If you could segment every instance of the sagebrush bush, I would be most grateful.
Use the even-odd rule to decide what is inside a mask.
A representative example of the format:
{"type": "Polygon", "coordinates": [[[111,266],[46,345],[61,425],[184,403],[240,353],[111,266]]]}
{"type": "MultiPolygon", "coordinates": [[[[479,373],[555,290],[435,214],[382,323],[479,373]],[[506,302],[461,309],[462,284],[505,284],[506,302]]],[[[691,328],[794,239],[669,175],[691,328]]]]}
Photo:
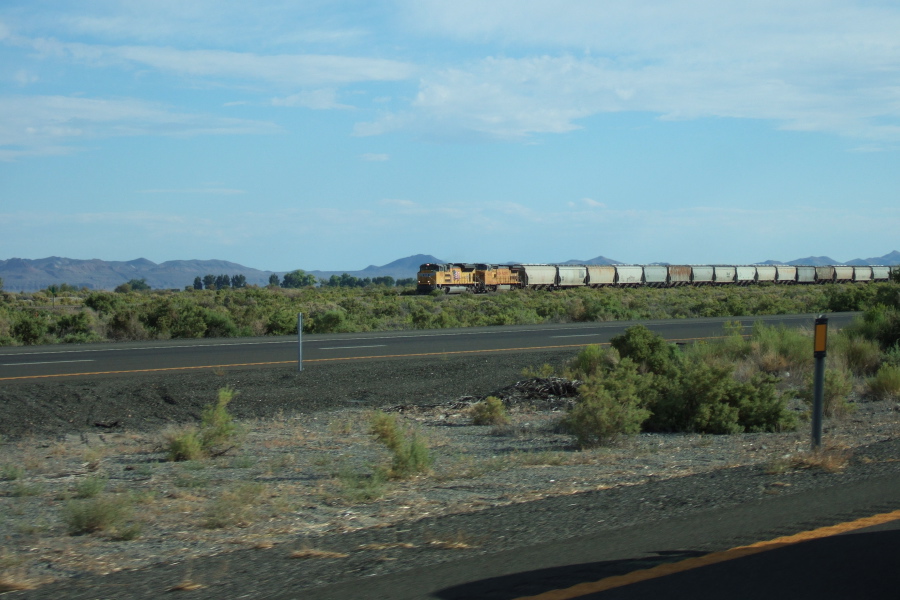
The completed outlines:
{"type": "Polygon", "coordinates": [[[212,529],[226,528],[232,526],[249,524],[251,513],[255,503],[266,488],[262,483],[242,483],[232,490],[227,490],[209,504],[205,512],[203,525],[207,528],[212,529]]]}
{"type": "Polygon", "coordinates": [[[883,364],[878,370],[876,374],[867,381],[869,392],[873,395],[880,398],[888,398],[900,396],[900,365],[883,364]]]}
{"type": "Polygon", "coordinates": [[[611,339],[611,344],[618,352],[621,357],[630,359],[644,370],[657,374],[665,372],[671,368],[676,351],[676,347],[668,342],[661,336],[642,325],[638,325],[627,328],[624,333],[611,339]]]}
{"type": "Polygon", "coordinates": [[[594,344],[583,347],[574,358],[567,365],[565,371],[565,376],[570,379],[577,380],[583,380],[600,372],[614,368],[620,359],[619,353],[614,347],[603,347],[599,345],[594,344]]]}
{"type": "Polygon", "coordinates": [[[169,429],[163,432],[164,443],[168,459],[172,461],[183,461],[198,460],[207,457],[200,440],[198,428],[191,426],[183,426],[169,429]]]}
{"type": "Polygon", "coordinates": [[[109,478],[102,476],[93,476],[79,480],[74,487],[75,497],[83,499],[95,497],[105,489],[109,478]]]}
{"type": "Polygon", "coordinates": [[[844,332],[840,332],[828,338],[828,349],[829,355],[841,358],[856,376],[870,375],[877,370],[881,359],[879,346],[875,341],[856,335],[850,335],[844,332]]]}
{"type": "Polygon", "coordinates": [[[237,393],[227,386],[218,390],[217,403],[204,407],[202,414],[200,427],[192,426],[185,426],[169,429],[163,433],[165,449],[170,460],[175,461],[197,460],[214,456],[221,456],[236,446],[239,441],[240,429],[227,409],[227,405],[237,393]]]}
{"type": "Polygon", "coordinates": [[[900,306],[889,306],[880,304],[867,310],[860,319],[855,320],[846,330],[851,333],[876,342],[884,351],[900,343],[900,306]]]}
{"type": "MultiPolygon", "coordinates": [[[[855,408],[848,398],[853,389],[853,377],[846,369],[826,368],[824,374],[823,403],[823,415],[827,417],[840,418],[845,416],[852,412],[855,408]]],[[[812,408],[814,400],[814,379],[811,373],[806,379],[805,385],[799,392],[799,397],[812,408]]]]}
{"type": "Polygon", "coordinates": [[[392,454],[392,461],[387,473],[390,478],[401,479],[428,472],[433,462],[426,440],[414,429],[402,430],[395,415],[377,411],[372,415],[371,426],[371,434],[380,442],[385,445],[392,454]]]}
{"type": "Polygon", "coordinates": [[[733,377],[731,365],[715,365],[702,362],[686,362],[682,362],[679,369],[671,371],[666,378],[657,378],[656,387],[658,391],[657,399],[648,405],[653,414],[645,424],[646,429],[656,431],[678,431],[717,434],[727,434],[748,431],[779,431],[795,429],[797,423],[786,408],[786,400],[777,391],[775,378],[759,374],[745,382],[739,382],[733,377]]]}
{"type": "Polygon", "coordinates": [[[812,363],[812,342],[809,334],[800,330],[790,329],[784,326],[769,326],[761,322],[756,322],[753,328],[750,340],[750,357],[757,364],[761,371],[768,373],[775,374],[792,371],[803,371],[809,369],[812,363]]]}
{"type": "MultiPolygon", "coordinates": [[[[616,386],[602,376],[590,376],[579,388],[579,399],[561,420],[560,424],[563,429],[574,435],[579,446],[585,448],[609,444],[622,434],[635,434],[640,432],[642,424],[650,415],[650,411],[643,407],[644,401],[639,393],[640,386],[633,380],[622,385],[622,380],[616,380],[616,386]]],[[[631,372],[637,376],[636,370],[631,372]]]]}
{"type": "Polygon", "coordinates": [[[493,396],[488,396],[485,400],[474,404],[470,409],[473,425],[502,425],[507,424],[509,420],[505,406],[501,400],[493,396]]]}
{"type": "Polygon", "coordinates": [[[235,445],[238,427],[234,420],[232,415],[228,412],[227,407],[237,393],[231,388],[227,386],[218,390],[217,402],[213,405],[205,406],[201,416],[201,428],[199,434],[201,445],[207,454],[221,454],[225,447],[235,445]]]}
{"type": "Polygon", "coordinates": [[[122,525],[130,516],[132,512],[132,504],[129,498],[105,495],[87,499],[72,500],[66,503],[63,510],[63,520],[70,535],[78,535],[100,531],[107,531],[114,530],[122,525]]]}

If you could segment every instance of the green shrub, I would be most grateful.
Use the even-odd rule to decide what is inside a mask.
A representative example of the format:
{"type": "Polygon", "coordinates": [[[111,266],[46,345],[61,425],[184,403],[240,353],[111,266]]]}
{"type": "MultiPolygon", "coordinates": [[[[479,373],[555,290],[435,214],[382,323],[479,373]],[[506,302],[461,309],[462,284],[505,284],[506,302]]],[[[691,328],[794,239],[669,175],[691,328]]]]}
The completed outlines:
{"type": "Polygon", "coordinates": [[[522,369],[521,373],[523,377],[531,379],[539,379],[552,377],[556,375],[556,369],[551,365],[545,362],[541,367],[537,368],[529,366],[522,369]]]}
{"type": "Polygon", "coordinates": [[[787,328],[783,326],[770,326],[758,321],[754,325],[750,340],[750,357],[762,371],[773,374],[808,369],[812,362],[812,342],[809,335],[799,330],[787,328]]]}
{"type": "MultiPolygon", "coordinates": [[[[853,379],[851,374],[845,369],[826,368],[824,375],[823,404],[823,415],[827,417],[841,418],[852,412],[856,407],[847,400],[853,388],[853,379]]],[[[811,373],[807,378],[805,386],[799,392],[799,397],[811,407],[814,401],[814,379],[811,373]]]]}
{"type": "Polygon", "coordinates": [[[235,444],[238,433],[238,427],[233,418],[226,408],[237,393],[231,388],[227,386],[218,390],[217,402],[213,405],[205,406],[201,416],[201,426],[199,434],[199,439],[204,452],[210,455],[221,455],[235,444]]]}
{"type": "Polygon", "coordinates": [[[650,415],[650,411],[644,408],[636,386],[618,386],[618,389],[610,389],[603,379],[593,377],[586,380],[579,388],[579,399],[559,423],[563,429],[574,435],[579,446],[585,448],[609,444],[621,434],[635,434],[639,432],[642,424],[650,415]]]}
{"type": "Polygon", "coordinates": [[[500,399],[493,396],[488,396],[485,400],[474,404],[471,408],[472,423],[475,425],[503,425],[510,422],[504,404],[500,399]]]}
{"type": "Polygon", "coordinates": [[[389,477],[397,479],[404,479],[420,473],[426,473],[430,470],[433,460],[426,442],[415,430],[402,431],[397,421],[396,415],[376,411],[372,417],[371,430],[374,437],[388,448],[392,454],[392,461],[387,473],[389,477]]]}
{"type": "Polygon", "coordinates": [[[172,461],[183,461],[198,460],[206,457],[200,438],[198,428],[191,426],[188,426],[171,429],[163,433],[168,458],[172,461]]]}
{"type": "Polygon", "coordinates": [[[69,535],[78,535],[100,531],[107,531],[114,530],[125,522],[131,516],[132,506],[130,500],[124,497],[100,496],[94,498],[68,501],[63,510],[63,520],[67,528],[69,535]]]}
{"type": "Polygon", "coordinates": [[[26,345],[32,345],[42,343],[49,330],[49,325],[44,314],[36,312],[20,314],[18,320],[12,327],[12,334],[17,340],[26,345]]]}
{"type": "Polygon", "coordinates": [[[378,499],[384,496],[386,479],[385,473],[378,471],[371,474],[359,474],[349,468],[345,467],[339,471],[337,476],[341,486],[344,496],[352,502],[370,502],[378,499]]]}
{"type": "Polygon", "coordinates": [[[875,396],[887,398],[900,396],[900,366],[885,364],[880,367],[875,376],[869,379],[867,383],[871,394],[875,396]]]}
{"type": "Polygon", "coordinates": [[[187,461],[223,455],[236,446],[241,432],[233,417],[227,410],[227,406],[237,393],[227,386],[218,390],[217,403],[204,407],[201,417],[201,427],[189,426],[173,428],[164,433],[164,442],[169,459],[175,461],[187,461]]]}
{"type": "Polygon", "coordinates": [[[221,493],[219,497],[210,503],[205,512],[203,525],[210,529],[226,528],[232,526],[249,524],[252,510],[256,502],[265,489],[265,485],[258,483],[243,483],[233,490],[227,490],[221,493]]]}
{"type": "Polygon", "coordinates": [[[13,481],[22,478],[25,472],[24,468],[20,466],[11,464],[0,465],[0,480],[9,481],[13,481]]]}
{"type": "Polygon", "coordinates": [[[900,367],[900,343],[897,343],[885,351],[883,355],[882,360],[883,364],[900,367]]]}
{"type": "Polygon", "coordinates": [[[74,485],[75,497],[80,499],[93,498],[102,492],[105,488],[109,479],[104,476],[92,476],[80,480],[74,485]]]}
{"type": "Polygon", "coordinates": [[[565,375],[570,379],[574,379],[583,380],[602,371],[607,371],[615,367],[620,358],[619,353],[616,349],[611,347],[605,348],[599,345],[593,344],[584,347],[566,367],[565,375]]]}
{"type": "Polygon", "coordinates": [[[843,331],[828,338],[829,354],[843,358],[847,365],[855,375],[860,376],[872,374],[877,370],[881,359],[879,346],[876,342],[859,336],[849,335],[843,331]]]}
{"type": "Polygon", "coordinates": [[[675,352],[675,347],[658,334],[654,333],[643,325],[637,325],[627,328],[623,334],[612,338],[611,343],[612,347],[616,349],[621,357],[631,359],[643,369],[658,374],[667,371],[671,366],[675,352]]]}
{"type": "Polygon", "coordinates": [[[735,397],[734,383],[730,367],[710,365],[702,362],[687,362],[679,370],[670,372],[669,376],[661,382],[659,398],[650,407],[653,413],[647,424],[648,429],[659,431],[673,431],[724,434],[741,432],[743,428],[739,423],[739,397],[735,397]]]}

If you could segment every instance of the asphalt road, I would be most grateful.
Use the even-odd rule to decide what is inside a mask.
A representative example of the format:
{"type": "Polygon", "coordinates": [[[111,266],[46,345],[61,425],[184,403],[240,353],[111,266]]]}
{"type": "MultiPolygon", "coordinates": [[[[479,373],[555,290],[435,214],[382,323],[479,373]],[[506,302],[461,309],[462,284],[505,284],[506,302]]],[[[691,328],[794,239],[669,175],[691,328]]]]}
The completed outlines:
{"type": "MultiPolygon", "coordinates": [[[[866,480],[705,511],[693,515],[603,532],[439,565],[315,589],[307,596],[323,600],[347,600],[354,598],[405,600],[432,598],[443,600],[569,600],[707,599],[832,600],[851,598],[898,598],[900,591],[900,473],[866,480]],[[763,547],[759,553],[740,551],[755,543],[763,547]],[[664,571],[660,576],[641,576],[651,570],[664,571]],[[866,527],[858,521],[878,523],[866,527]]],[[[270,596],[281,599],[301,597],[289,592],[270,596]]]]}
{"type": "MultiPolygon", "coordinates": [[[[164,370],[228,367],[262,368],[296,362],[298,357],[298,342],[296,336],[226,339],[176,340],[67,346],[0,347],[0,382],[30,381],[39,378],[86,375],[136,375],[164,370]]],[[[303,336],[303,362],[382,358],[405,358],[452,353],[517,351],[580,346],[606,342],[635,323],[622,321],[461,329],[307,335],[303,336]]],[[[739,320],[747,329],[756,321],[795,327],[812,327],[814,314],[759,317],[680,319],[640,322],[674,342],[688,342],[722,335],[725,321],[739,320]]],[[[832,330],[849,323],[856,313],[834,313],[829,315],[832,330]]]]}

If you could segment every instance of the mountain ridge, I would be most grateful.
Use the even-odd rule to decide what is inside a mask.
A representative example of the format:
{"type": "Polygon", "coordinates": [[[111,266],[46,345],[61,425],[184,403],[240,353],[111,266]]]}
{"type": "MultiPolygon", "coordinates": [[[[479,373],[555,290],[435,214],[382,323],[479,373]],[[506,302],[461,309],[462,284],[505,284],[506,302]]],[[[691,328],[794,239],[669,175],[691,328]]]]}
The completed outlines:
{"type": "MultiPolygon", "coordinates": [[[[9,291],[34,291],[65,283],[74,287],[102,290],[110,290],[132,279],[144,279],[154,289],[182,289],[192,284],[195,277],[207,275],[245,275],[248,285],[267,285],[272,273],[281,276],[287,271],[272,271],[256,269],[225,260],[211,259],[172,260],[157,264],[143,257],[128,261],[104,261],[100,259],[79,259],[51,256],[41,259],[8,258],[0,261],[0,278],[3,282],[3,288],[9,291]]],[[[443,263],[448,262],[427,254],[414,254],[380,266],[371,264],[363,269],[335,271],[310,270],[306,272],[325,279],[345,273],[360,278],[390,276],[398,279],[414,277],[422,263],[443,263]]],[[[826,256],[810,257],[784,262],[769,260],[755,264],[797,264],[900,265],[900,251],[895,250],[883,256],[839,262],[826,256]]],[[[626,264],[600,255],[588,260],[569,260],[557,264],[578,264],[595,265],[626,264]]],[[[514,261],[501,264],[514,264],[514,261]]]]}

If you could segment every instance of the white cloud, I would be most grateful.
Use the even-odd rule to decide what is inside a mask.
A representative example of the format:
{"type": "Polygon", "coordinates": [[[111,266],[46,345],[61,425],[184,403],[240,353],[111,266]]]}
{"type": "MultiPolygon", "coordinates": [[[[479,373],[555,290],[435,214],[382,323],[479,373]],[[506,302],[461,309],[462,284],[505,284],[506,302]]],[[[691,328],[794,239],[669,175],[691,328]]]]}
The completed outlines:
{"type": "Polygon", "coordinates": [[[499,0],[488,5],[470,0],[451,3],[419,0],[405,3],[408,27],[421,35],[441,35],[467,43],[501,43],[503,53],[423,74],[416,99],[408,111],[386,115],[375,122],[358,125],[357,134],[367,135],[405,128],[426,131],[459,129],[496,138],[516,139],[535,133],[562,133],[579,127],[579,119],[595,114],[622,111],[647,111],[671,119],[723,117],[773,120],[785,129],[826,132],[872,140],[900,141],[900,87],[896,84],[900,65],[900,9],[888,4],[801,1],[789,3],[769,1],[740,4],[703,0],[652,2],[574,0],[563,4],[544,0],[499,0]]]}
{"type": "Polygon", "coordinates": [[[29,45],[43,57],[60,58],[101,67],[120,65],[145,66],[187,77],[203,77],[272,82],[281,84],[300,85],[342,84],[365,81],[394,81],[409,78],[414,72],[412,65],[395,60],[322,54],[285,54],[271,55],[223,50],[187,50],[171,47],[149,46],[112,46],[59,41],[51,38],[26,39],[19,38],[18,45],[29,45]]]}
{"type": "Polygon", "coordinates": [[[0,112],[4,117],[0,122],[0,160],[10,160],[20,157],[60,154],[72,151],[71,143],[82,143],[87,139],[103,137],[142,135],[188,136],[206,134],[269,134],[281,131],[277,126],[265,122],[223,118],[204,115],[173,112],[157,104],[134,99],[107,99],[61,96],[0,96],[0,112]]]}
{"type": "Polygon", "coordinates": [[[273,106],[292,107],[303,107],[317,110],[336,109],[353,109],[350,105],[342,104],[337,101],[337,94],[335,89],[320,89],[300,92],[286,97],[273,98],[271,102],[273,106]]]}

